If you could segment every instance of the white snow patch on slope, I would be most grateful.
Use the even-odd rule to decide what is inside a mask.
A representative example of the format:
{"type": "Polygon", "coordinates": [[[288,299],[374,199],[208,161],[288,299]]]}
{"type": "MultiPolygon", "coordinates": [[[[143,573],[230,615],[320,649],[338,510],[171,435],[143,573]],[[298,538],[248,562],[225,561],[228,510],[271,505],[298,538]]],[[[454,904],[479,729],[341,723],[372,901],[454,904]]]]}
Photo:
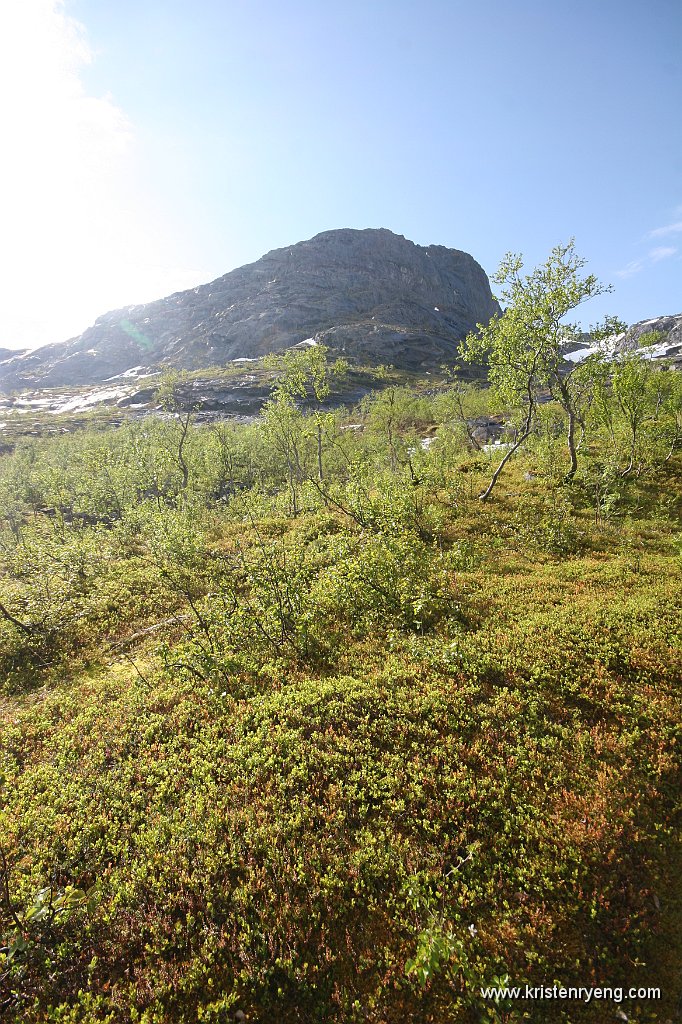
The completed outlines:
{"type": "Polygon", "coordinates": [[[92,392],[86,395],[76,396],[50,410],[53,414],[68,412],[81,411],[92,407],[101,403],[114,400],[123,397],[129,393],[128,388],[111,388],[92,392]]]}
{"type": "Polygon", "coordinates": [[[106,378],[104,382],[107,383],[112,381],[130,378],[135,379],[142,376],[146,376],[148,375],[141,372],[146,368],[140,365],[140,366],[131,367],[127,370],[120,373],[109,378],[106,378]]]}
{"type": "MultiPolygon", "coordinates": [[[[610,360],[617,359],[621,353],[616,350],[616,345],[625,337],[624,333],[616,336],[609,337],[599,344],[563,354],[565,360],[575,363],[582,362],[591,355],[600,353],[610,360]]],[[[671,346],[669,342],[664,341],[656,344],[627,350],[630,354],[635,353],[645,359],[653,359],[666,357],[671,346]]],[[[646,323],[653,323],[657,321],[653,320],[646,323]]]]}

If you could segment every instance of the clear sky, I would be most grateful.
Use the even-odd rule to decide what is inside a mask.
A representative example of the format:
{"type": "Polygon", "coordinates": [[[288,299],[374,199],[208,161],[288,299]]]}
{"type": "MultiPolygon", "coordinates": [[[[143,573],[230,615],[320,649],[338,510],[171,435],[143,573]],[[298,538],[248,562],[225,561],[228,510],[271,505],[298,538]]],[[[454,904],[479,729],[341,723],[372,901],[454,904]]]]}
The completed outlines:
{"type": "Polygon", "coordinates": [[[421,244],[442,244],[469,251],[491,275],[506,251],[523,252],[530,268],[545,259],[552,246],[575,235],[578,250],[614,292],[584,307],[585,324],[610,311],[629,322],[682,310],[682,5],[678,0],[279,0],[4,0],[0,8],[0,85],[3,152],[0,173],[0,345],[15,347],[61,340],[80,332],[103,312],[206,282],[267,252],[336,227],[386,227],[421,244]]]}

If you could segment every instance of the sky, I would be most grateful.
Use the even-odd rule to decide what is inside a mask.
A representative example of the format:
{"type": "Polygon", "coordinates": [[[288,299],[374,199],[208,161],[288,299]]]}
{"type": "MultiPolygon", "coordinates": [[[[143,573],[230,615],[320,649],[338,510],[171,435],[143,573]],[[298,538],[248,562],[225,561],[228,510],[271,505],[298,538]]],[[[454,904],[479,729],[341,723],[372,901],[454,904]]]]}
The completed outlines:
{"type": "Polygon", "coordinates": [[[205,283],[266,253],[336,227],[386,227],[422,245],[440,244],[468,251],[491,276],[506,252],[522,252],[529,271],[572,236],[590,271],[614,288],[579,311],[584,326],[611,312],[629,323],[682,310],[682,4],[677,0],[467,0],[116,0],[3,0],[0,9],[0,114],[3,126],[0,182],[0,347],[31,347],[76,336],[104,312],[205,283]]]}

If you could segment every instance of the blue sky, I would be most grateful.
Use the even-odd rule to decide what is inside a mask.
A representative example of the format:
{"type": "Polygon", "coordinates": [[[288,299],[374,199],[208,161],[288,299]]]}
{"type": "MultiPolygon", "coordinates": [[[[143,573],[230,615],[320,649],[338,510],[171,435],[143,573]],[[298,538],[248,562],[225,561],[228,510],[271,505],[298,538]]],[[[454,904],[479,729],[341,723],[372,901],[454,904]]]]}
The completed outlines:
{"type": "Polygon", "coordinates": [[[443,244],[469,251],[491,275],[506,251],[523,252],[529,268],[544,260],[552,246],[575,235],[577,249],[614,292],[584,307],[585,324],[611,311],[629,322],[682,310],[682,6],[678,0],[565,2],[424,0],[326,0],[287,0],[6,0],[9,30],[0,35],[1,92],[10,115],[10,162],[2,198],[5,294],[0,303],[0,345],[22,345],[63,339],[84,329],[99,313],[210,280],[275,248],[335,227],[387,227],[421,244],[443,244]]]}

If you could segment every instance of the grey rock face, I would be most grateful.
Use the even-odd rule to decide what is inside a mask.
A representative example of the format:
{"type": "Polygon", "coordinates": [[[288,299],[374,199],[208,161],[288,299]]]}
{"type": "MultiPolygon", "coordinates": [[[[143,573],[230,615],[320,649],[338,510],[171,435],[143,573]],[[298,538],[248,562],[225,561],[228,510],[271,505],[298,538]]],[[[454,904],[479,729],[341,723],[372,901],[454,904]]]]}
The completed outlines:
{"type": "Polygon", "coordinates": [[[682,314],[660,317],[636,323],[627,330],[617,341],[615,347],[617,351],[624,351],[640,349],[646,354],[656,359],[670,359],[673,364],[678,366],[682,365],[682,314]],[[661,334],[661,337],[655,340],[655,336],[661,334]]]}
{"type": "Polygon", "coordinates": [[[14,358],[23,354],[26,350],[18,350],[14,349],[0,348],[0,363],[10,358],[14,358]]]}
{"type": "Polygon", "coordinates": [[[657,361],[664,360],[676,368],[682,368],[682,314],[654,318],[638,322],[631,326],[624,333],[606,340],[602,346],[596,346],[589,334],[582,335],[580,340],[569,345],[564,351],[564,358],[571,363],[579,361],[596,351],[601,351],[609,358],[617,358],[619,352],[638,351],[646,358],[657,361]]]}
{"type": "Polygon", "coordinates": [[[213,282],[154,302],[107,313],[77,338],[0,363],[0,385],[6,389],[30,386],[54,387],[98,383],[138,365],[155,368],[164,363],[188,370],[219,365],[236,358],[252,358],[286,348],[311,338],[361,362],[391,364],[404,369],[431,368],[456,358],[459,341],[479,322],[486,323],[499,308],[492,296],[486,274],[469,254],[441,246],[421,247],[385,229],[328,231],[290,247],[272,251],[254,263],[231,272],[213,282]]]}

